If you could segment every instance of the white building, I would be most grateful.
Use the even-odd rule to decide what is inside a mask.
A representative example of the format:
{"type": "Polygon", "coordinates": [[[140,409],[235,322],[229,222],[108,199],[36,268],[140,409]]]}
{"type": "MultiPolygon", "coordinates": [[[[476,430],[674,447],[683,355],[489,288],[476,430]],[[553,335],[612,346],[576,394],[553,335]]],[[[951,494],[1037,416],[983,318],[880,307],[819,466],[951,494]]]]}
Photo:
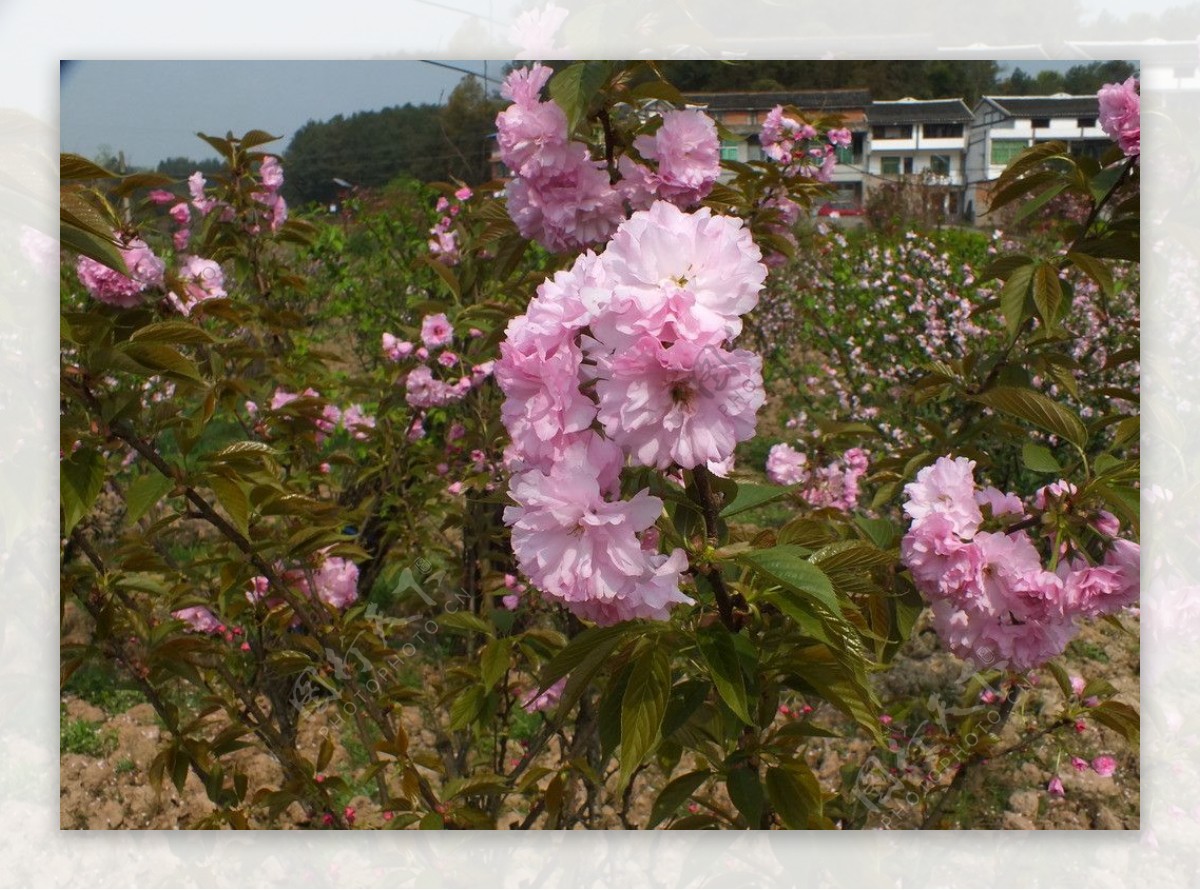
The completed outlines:
{"type": "Polygon", "coordinates": [[[984,96],[976,106],[967,139],[966,156],[967,209],[969,215],[980,215],[986,210],[989,184],[999,177],[1013,158],[1030,146],[1047,141],[1063,140],[1073,154],[1099,156],[1113,144],[1097,124],[1098,101],[1096,96],[1077,96],[1062,93],[1051,96],[984,96]]]}
{"type": "Polygon", "coordinates": [[[906,98],[901,100],[872,102],[868,109],[869,136],[867,150],[867,174],[872,178],[888,179],[916,175],[933,184],[948,186],[962,186],[965,182],[963,167],[966,129],[974,118],[962,99],[917,100],[906,98]]]}

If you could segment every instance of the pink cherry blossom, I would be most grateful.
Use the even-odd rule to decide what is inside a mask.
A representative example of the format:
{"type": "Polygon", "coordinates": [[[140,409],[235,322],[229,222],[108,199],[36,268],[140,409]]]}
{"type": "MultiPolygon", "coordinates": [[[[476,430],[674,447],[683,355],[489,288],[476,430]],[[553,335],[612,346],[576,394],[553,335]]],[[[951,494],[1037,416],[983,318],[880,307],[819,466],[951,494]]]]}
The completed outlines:
{"type": "Polygon", "coordinates": [[[191,212],[188,203],[184,202],[176,203],[170,210],[169,214],[174,222],[178,225],[183,226],[187,225],[191,217],[191,212]]]}
{"type": "Polygon", "coordinates": [[[634,145],[644,158],[657,162],[657,171],[650,176],[651,187],[657,197],[668,201],[682,208],[693,206],[707,196],[720,173],[719,154],[720,145],[715,125],[712,119],[702,111],[690,109],[666,112],[662,117],[662,124],[654,134],[639,136],[634,141],[634,145]]]}
{"type": "Polygon", "coordinates": [[[359,568],[352,562],[340,557],[324,557],[320,565],[313,573],[313,585],[317,599],[337,609],[344,609],[357,600],[357,586],[359,575],[359,568]]]}
{"type": "Polygon", "coordinates": [[[798,484],[808,477],[805,468],[808,456],[785,443],[779,443],[771,447],[766,464],[766,475],[773,484],[789,486],[798,484]]]}
{"type": "Polygon", "coordinates": [[[193,207],[199,212],[201,216],[205,216],[215,208],[219,202],[206,196],[205,190],[206,180],[201,172],[196,171],[187,179],[193,207]]]}
{"type": "Polygon", "coordinates": [[[563,603],[580,615],[605,624],[636,617],[665,618],[671,604],[691,602],[679,590],[679,575],[687,566],[686,555],[679,549],[669,557],[644,551],[638,536],[652,526],[662,509],[662,501],[643,490],[628,500],[609,501],[605,493],[614,493],[621,461],[619,450],[593,433],[568,446],[546,473],[537,468],[515,475],[509,491],[515,505],[505,509],[504,521],[512,527],[512,547],[522,571],[549,598],[563,603]]]}
{"type": "Polygon", "coordinates": [[[421,337],[423,342],[428,349],[434,349],[445,345],[451,342],[453,338],[453,329],[445,314],[441,313],[427,316],[422,320],[421,337]]]}
{"type": "Polygon", "coordinates": [[[376,428],[376,421],[374,417],[365,413],[360,404],[351,404],[342,415],[342,423],[355,439],[364,440],[369,438],[368,430],[376,428]]]}
{"type": "Polygon", "coordinates": [[[1121,84],[1105,84],[1097,93],[1099,104],[1099,116],[1098,123],[1105,133],[1117,143],[1126,156],[1140,155],[1140,101],[1137,78],[1131,77],[1121,84]]]}
{"type": "Polygon", "coordinates": [[[1050,780],[1047,790],[1052,797],[1061,798],[1065,796],[1065,790],[1060,777],[1056,776],[1050,780]]]}
{"type": "Polygon", "coordinates": [[[84,256],[78,258],[76,269],[80,281],[94,298],[117,307],[131,308],[142,303],[142,294],[147,288],[161,286],[164,279],[165,263],[154,255],[144,241],[135,238],[123,241],[119,250],[126,264],[128,276],[84,256]]]}
{"type": "Polygon", "coordinates": [[[611,350],[626,348],[646,334],[661,340],[687,339],[700,343],[715,343],[738,336],[742,327],[741,316],[755,308],[767,274],[760,251],[740,219],[713,215],[707,207],[688,214],[666,202],[658,201],[647,211],[637,212],[620,227],[600,260],[611,298],[604,315],[593,320],[593,335],[611,350]]]}
{"type": "Polygon", "coordinates": [[[274,156],[265,156],[261,162],[259,172],[260,179],[264,187],[273,191],[280,189],[284,183],[283,171],[278,158],[274,156]]]}
{"type": "Polygon", "coordinates": [[[565,689],[567,678],[563,677],[546,689],[540,692],[535,688],[521,702],[522,708],[529,713],[550,711],[558,704],[565,689]]]}
{"type": "Polygon", "coordinates": [[[689,469],[711,461],[726,461],[737,443],[753,437],[757,411],[765,401],[759,356],[745,350],[731,351],[681,340],[668,347],[648,335],[639,340],[633,351],[621,353],[603,364],[596,387],[599,406],[597,418],[604,426],[606,435],[624,449],[637,464],[665,469],[673,464],[689,469]]]}
{"type": "Polygon", "coordinates": [[[955,533],[968,538],[972,536],[982,522],[982,515],[975,500],[974,461],[964,457],[943,457],[918,472],[915,482],[905,485],[904,490],[908,498],[903,510],[918,524],[932,513],[939,513],[951,521],[955,533]]]}
{"type": "Polygon", "coordinates": [[[180,313],[187,316],[197,304],[205,300],[226,297],[223,271],[217,262],[196,256],[187,256],[178,274],[184,292],[182,298],[172,291],[167,297],[180,313]]]}
{"type": "Polygon", "coordinates": [[[209,634],[219,633],[223,628],[221,622],[208,608],[201,606],[196,606],[174,611],[171,613],[173,617],[182,621],[188,626],[188,630],[195,632],[209,634]]]}
{"type": "Polygon", "coordinates": [[[1116,772],[1117,763],[1114,757],[1107,755],[1101,755],[1092,760],[1092,767],[1096,774],[1102,777],[1110,777],[1116,772]]]}

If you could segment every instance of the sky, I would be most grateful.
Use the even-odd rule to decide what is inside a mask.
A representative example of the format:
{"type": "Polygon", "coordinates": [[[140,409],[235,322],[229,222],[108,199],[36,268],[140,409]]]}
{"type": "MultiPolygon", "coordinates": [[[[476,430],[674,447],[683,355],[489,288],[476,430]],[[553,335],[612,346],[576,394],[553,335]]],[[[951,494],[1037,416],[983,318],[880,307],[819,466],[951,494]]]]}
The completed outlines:
{"type": "MultiPolygon", "coordinates": [[[[194,134],[223,135],[231,129],[235,134],[258,128],[283,137],[268,148],[282,152],[296,131],[307,122],[397,105],[443,102],[465,74],[442,66],[452,66],[483,74],[485,62],[442,60],[433,62],[382,60],[374,61],[89,61],[68,63],[61,71],[61,150],[94,157],[102,147],[113,153],[124,150],[127,164],[151,168],[166,157],[215,158],[215,152],[194,134]]],[[[498,77],[503,62],[486,62],[488,77],[498,77]]]]}
{"type": "MultiPolygon", "coordinates": [[[[464,74],[464,70],[499,78],[503,62],[440,60],[367,60],[361,61],[81,61],[66,63],[61,70],[61,150],[89,156],[124,151],[127,165],[153,167],[164,158],[184,156],[198,160],[216,156],[210,147],[195,136],[196,131],[216,135],[262,129],[282,138],[268,148],[282,152],[296,131],[307,122],[397,105],[444,102],[464,74]]],[[[1044,68],[1064,69],[1080,62],[1031,61],[1005,63],[1033,74],[1044,68]]]]}

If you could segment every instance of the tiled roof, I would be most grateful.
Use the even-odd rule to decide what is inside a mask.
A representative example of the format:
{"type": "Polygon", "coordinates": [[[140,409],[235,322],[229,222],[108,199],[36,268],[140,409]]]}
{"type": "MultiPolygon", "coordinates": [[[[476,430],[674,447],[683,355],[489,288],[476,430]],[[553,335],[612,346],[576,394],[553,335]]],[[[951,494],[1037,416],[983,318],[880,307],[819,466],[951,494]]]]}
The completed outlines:
{"type": "Polygon", "coordinates": [[[972,120],[972,113],[961,99],[914,101],[906,100],[890,102],[873,102],[867,109],[868,121],[872,124],[933,123],[966,123],[972,120]]]}
{"type": "Polygon", "coordinates": [[[1098,114],[1098,100],[1096,96],[1077,96],[1064,94],[1053,96],[1022,96],[1018,97],[1002,96],[989,96],[983,97],[1013,117],[1033,117],[1044,118],[1094,116],[1098,114]]]}
{"type": "Polygon", "coordinates": [[[711,110],[761,110],[768,111],[777,105],[792,105],[801,110],[816,111],[832,111],[853,108],[863,108],[870,104],[870,91],[865,89],[839,89],[835,90],[750,92],[686,93],[685,98],[690,104],[707,106],[711,110]]]}

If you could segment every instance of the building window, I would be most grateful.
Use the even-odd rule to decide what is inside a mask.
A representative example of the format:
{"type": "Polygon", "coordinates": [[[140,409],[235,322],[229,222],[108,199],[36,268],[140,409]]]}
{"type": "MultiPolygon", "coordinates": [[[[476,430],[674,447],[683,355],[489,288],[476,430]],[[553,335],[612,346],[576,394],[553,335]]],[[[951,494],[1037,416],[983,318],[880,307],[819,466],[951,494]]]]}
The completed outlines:
{"type": "Polygon", "coordinates": [[[963,136],[963,125],[958,123],[928,123],[923,126],[923,135],[927,138],[957,138],[963,136]]]}
{"type": "Polygon", "coordinates": [[[991,164],[995,166],[1006,166],[1027,147],[1024,140],[993,140],[991,144],[991,164]]]}
{"type": "Polygon", "coordinates": [[[1048,128],[1050,125],[1050,118],[1031,118],[1031,127],[1037,129],[1048,128]]]}
{"type": "Polygon", "coordinates": [[[951,157],[948,155],[932,155],[930,159],[929,169],[931,173],[940,176],[949,176],[951,171],[951,157]]]}
{"type": "Polygon", "coordinates": [[[854,150],[852,146],[838,146],[835,151],[837,164],[852,164],[854,160],[854,150]]]}
{"type": "Polygon", "coordinates": [[[910,125],[877,125],[872,128],[872,138],[877,139],[887,140],[896,139],[911,139],[913,134],[913,127],[910,125]]]}
{"type": "Polygon", "coordinates": [[[722,141],[720,148],[720,160],[735,161],[739,160],[739,143],[732,141],[722,141]]]}
{"type": "Polygon", "coordinates": [[[911,156],[903,158],[904,174],[911,175],[914,171],[914,160],[911,156]]]}
{"type": "Polygon", "coordinates": [[[1077,119],[1077,125],[1081,128],[1088,128],[1095,127],[1098,119],[1094,117],[1081,117],[1077,119]]]}
{"type": "Polygon", "coordinates": [[[881,157],[881,173],[884,175],[899,175],[900,171],[900,158],[895,156],[890,157],[881,157]]]}

